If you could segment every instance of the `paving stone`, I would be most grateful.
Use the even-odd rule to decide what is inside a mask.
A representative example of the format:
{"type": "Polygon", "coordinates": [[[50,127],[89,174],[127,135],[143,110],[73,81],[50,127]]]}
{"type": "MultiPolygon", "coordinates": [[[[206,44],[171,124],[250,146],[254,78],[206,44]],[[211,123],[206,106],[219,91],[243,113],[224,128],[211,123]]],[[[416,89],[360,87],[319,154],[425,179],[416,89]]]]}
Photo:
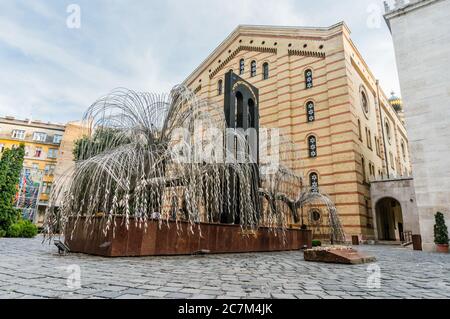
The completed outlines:
{"type": "Polygon", "coordinates": [[[306,300],[311,299],[322,299],[319,296],[307,294],[298,294],[294,296],[298,299],[306,300]]]}
{"type": "Polygon", "coordinates": [[[105,291],[95,294],[96,297],[100,297],[104,298],[113,299],[118,297],[124,295],[124,293],[120,291],[105,291]]]}
{"type": "Polygon", "coordinates": [[[125,290],[124,291],[123,289],[122,294],[131,294],[138,295],[146,293],[147,291],[146,289],[130,288],[125,290]]]}
{"type": "Polygon", "coordinates": [[[32,295],[24,295],[18,298],[19,299],[32,299],[30,300],[39,299],[46,299],[45,297],[41,297],[32,295]]]}
{"type": "Polygon", "coordinates": [[[125,294],[121,295],[114,299],[145,299],[145,297],[141,295],[129,294],[125,294]]]}
{"type": "Polygon", "coordinates": [[[170,292],[158,291],[149,291],[143,294],[144,296],[155,297],[161,298],[166,296],[170,292]]]}
{"type": "Polygon", "coordinates": [[[179,293],[170,293],[166,295],[166,298],[179,299],[186,299],[191,297],[192,295],[193,294],[179,293]]]}
{"type": "Polygon", "coordinates": [[[159,290],[167,292],[177,292],[181,290],[183,288],[179,287],[172,287],[168,286],[170,287],[161,287],[159,290]]]}
{"type": "Polygon", "coordinates": [[[190,298],[188,299],[214,299],[217,297],[213,295],[209,295],[199,294],[198,295],[194,295],[190,298]]]}
{"type": "Polygon", "coordinates": [[[127,287],[122,286],[118,286],[108,285],[103,288],[103,289],[107,291],[122,291],[127,289],[127,287]]]}
{"type": "Polygon", "coordinates": [[[274,299],[296,299],[296,297],[294,295],[290,294],[271,294],[274,299]]]}
{"type": "Polygon", "coordinates": [[[181,293],[192,294],[198,294],[202,291],[199,289],[188,288],[184,288],[178,291],[181,293]]]}
{"type": "Polygon", "coordinates": [[[321,299],[343,299],[343,296],[328,295],[325,295],[321,296],[321,299]]]}
{"type": "Polygon", "coordinates": [[[201,294],[208,295],[214,295],[212,296],[216,295],[216,296],[218,295],[225,294],[225,292],[218,290],[205,290],[201,289],[200,292],[201,294]]]}

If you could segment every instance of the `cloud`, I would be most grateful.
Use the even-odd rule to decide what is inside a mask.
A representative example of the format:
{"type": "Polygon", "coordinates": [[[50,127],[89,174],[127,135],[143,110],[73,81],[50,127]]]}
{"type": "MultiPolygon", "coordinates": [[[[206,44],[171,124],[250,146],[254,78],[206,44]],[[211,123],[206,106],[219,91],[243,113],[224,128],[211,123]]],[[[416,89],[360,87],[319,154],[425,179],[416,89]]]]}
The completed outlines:
{"type": "Polygon", "coordinates": [[[367,9],[374,5],[382,7],[382,2],[377,0],[343,1],[320,0],[314,2],[302,0],[231,0],[227,1],[199,0],[184,1],[174,0],[161,1],[87,0],[50,2],[41,0],[3,2],[0,14],[0,64],[2,68],[0,75],[0,115],[12,115],[23,118],[31,116],[45,120],[63,122],[80,118],[84,110],[99,97],[116,87],[126,87],[142,91],[167,92],[173,86],[183,81],[238,24],[286,25],[303,26],[329,26],[344,19],[353,31],[352,37],[374,73],[381,81],[382,86],[388,93],[392,88],[398,92],[398,83],[392,41],[384,22],[377,28],[368,28],[367,21],[370,14],[367,9]],[[75,2],[81,6],[81,29],[70,29],[66,27],[67,5],[75,2]]]}

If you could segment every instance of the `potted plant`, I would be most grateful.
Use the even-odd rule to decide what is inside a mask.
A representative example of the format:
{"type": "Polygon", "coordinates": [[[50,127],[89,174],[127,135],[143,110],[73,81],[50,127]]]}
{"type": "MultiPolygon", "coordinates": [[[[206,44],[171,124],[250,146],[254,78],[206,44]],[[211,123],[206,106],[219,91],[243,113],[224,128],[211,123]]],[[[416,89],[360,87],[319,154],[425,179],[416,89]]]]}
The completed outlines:
{"type": "Polygon", "coordinates": [[[447,227],[445,223],[444,216],[442,213],[438,212],[435,216],[434,234],[436,247],[436,251],[439,252],[444,253],[448,253],[449,251],[449,242],[448,231],[447,227]]]}

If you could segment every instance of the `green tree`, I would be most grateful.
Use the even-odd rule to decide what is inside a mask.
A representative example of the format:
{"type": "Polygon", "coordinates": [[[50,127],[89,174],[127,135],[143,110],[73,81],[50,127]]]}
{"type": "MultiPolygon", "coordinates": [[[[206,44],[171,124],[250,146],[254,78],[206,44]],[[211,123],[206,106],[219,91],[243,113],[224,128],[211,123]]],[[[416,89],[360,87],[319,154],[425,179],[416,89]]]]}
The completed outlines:
{"type": "Polygon", "coordinates": [[[0,160],[0,231],[7,231],[11,225],[19,219],[20,215],[20,211],[13,207],[15,196],[17,192],[17,186],[19,182],[20,174],[22,169],[25,152],[23,143],[20,147],[11,150],[7,149],[3,152],[2,158],[0,160]]]}
{"type": "Polygon", "coordinates": [[[444,245],[449,243],[448,231],[447,227],[445,223],[444,216],[441,212],[438,212],[435,216],[434,235],[435,239],[435,243],[438,244],[444,245]]]}
{"type": "Polygon", "coordinates": [[[81,160],[85,160],[92,157],[97,155],[105,151],[110,149],[130,142],[129,138],[120,133],[120,131],[114,129],[108,128],[100,128],[94,132],[93,137],[84,136],[80,139],[74,142],[73,155],[75,161],[81,160]]]}

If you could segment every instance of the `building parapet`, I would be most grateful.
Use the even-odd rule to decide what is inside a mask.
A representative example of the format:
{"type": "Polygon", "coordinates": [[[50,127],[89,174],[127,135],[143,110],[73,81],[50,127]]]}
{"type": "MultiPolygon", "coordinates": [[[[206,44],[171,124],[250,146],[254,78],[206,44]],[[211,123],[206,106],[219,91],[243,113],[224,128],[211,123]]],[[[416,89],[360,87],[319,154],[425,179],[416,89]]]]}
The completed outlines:
{"type": "Polygon", "coordinates": [[[418,9],[431,4],[440,1],[444,0],[395,0],[393,7],[390,7],[387,1],[384,1],[384,5],[385,13],[384,17],[387,24],[391,31],[390,20],[396,17],[418,9]]]}

